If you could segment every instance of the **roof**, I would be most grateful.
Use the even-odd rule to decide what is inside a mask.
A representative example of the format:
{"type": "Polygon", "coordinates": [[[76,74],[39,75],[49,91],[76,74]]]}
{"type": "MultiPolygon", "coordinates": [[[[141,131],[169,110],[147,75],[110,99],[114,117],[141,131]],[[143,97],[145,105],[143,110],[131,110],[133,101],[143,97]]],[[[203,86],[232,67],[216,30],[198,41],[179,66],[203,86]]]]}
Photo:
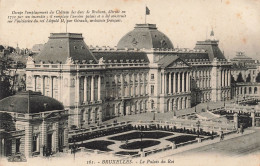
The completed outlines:
{"type": "Polygon", "coordinates": [[[252,58],[247,56],[246,56],[244,52],[237,52],[236,56],[232,59],[245,59],[252,60],[252,58]]]}
{"type": "Polygon", "coordinates": [[[230,60],[233,61],[245,62],[250,63],[255,63],[255,60],[253,58],[246,56],[244,52],[237,52],[236,56],[232,59],[230,60]]]}
{"type": "Polygon", "coordinates": [[[142,62],[149,62],[149,60],[146,53],[145,52],[141,52],[135,51],[137,52],[120,51],[104,51],[98,52],[100,51],[95,52],[93,51],[94,56],[99,60],[100,58],[104,58],[102,59],[105,60],[105,63],[109,61],[107,60],[111,60],[113,62],[118,63],[123,62],[121,63],[126,63],[126,60],[137,62],[137,61],[142,62]]]}
{"type": "Polygon", "coordinates": [[[176,55],[171,56],[169,55],[167,56],[165,56],[162,58],[157,62],[160,67],[164,68],[168,67],[174,62],[181,61],[187,65],[188,66],[190,65],[185,62],[180,58],[176,55]]]}
{"type": "Polygon", "coordinates": [[[207,51],[208,55],[210,61],[213,61],[214,58],[221,59],[226,59],[222,52],[221,51],[218,46],[218,41],[216,40],[207,40],[205,41],[197,41],[195,48],[196,49],[203,49],[207,51]]]}
{"type": "Polygon", "coordinates": [[[159,48],[173,48],[173,45],[169,38],[163,33],[157,30],[156,24],[136,24],[135,29],[129,32],[121,38],[117,45],[117,48],[121,49],[128,48],[136,48],[141,49],[146,48],[144,49],[159,48]]]}
{"type": "Polygon", "coordinates": [[[22,113],[36,113],[49,111],[58,110],[63,110],[64,108],[64,106],[60,102],[53,98],[41,95],[41,93],[40,92],[24,91],[26,92],[21,92],[15,95],[7,97],[1,100],[0,101],[0,111],[4,111],[22,113]]]}
{"type": "Polygon", "coordinates": [[[47,63],[62,63],[64,64],[68,58],[73,58],[71,59],[75,61],[77,60],[81,62],[84,61],[88,62],[91,61],[94,63],[98,63],[94,57],[85,43],[83,39],[82,34],[78,33],[51,33],[51,34],[48,41],[44,46],[42,50],[35,59],[36,63],[41,61],[47,63]]]}

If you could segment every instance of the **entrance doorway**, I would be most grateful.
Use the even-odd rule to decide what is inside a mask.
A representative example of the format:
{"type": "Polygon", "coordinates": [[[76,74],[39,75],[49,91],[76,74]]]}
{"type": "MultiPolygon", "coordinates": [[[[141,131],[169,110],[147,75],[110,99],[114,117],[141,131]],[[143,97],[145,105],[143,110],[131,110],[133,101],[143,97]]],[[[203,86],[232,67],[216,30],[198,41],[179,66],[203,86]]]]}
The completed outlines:
{"type": "Polygon", "coordinates": [[[47,135],[47,150],[46,155],[49,156],[52,152],[52,133],[51,133],[47,135]]]}
{"type": "Polygon", "coordinates": [[[59,138],[58,142],[59,148],[59,152],[62,152],[64,144],[64,133],[63,129],[59,129],[59,138]]]}

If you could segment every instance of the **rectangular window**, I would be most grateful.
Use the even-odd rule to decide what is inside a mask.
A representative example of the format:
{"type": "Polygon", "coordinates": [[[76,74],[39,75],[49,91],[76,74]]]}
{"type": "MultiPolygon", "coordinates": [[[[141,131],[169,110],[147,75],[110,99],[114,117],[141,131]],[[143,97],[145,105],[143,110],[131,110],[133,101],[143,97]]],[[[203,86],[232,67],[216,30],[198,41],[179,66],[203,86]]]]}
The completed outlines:
{"type": "Polygon", "coordinates": [[[151,80],[154,80],[154,74],[151,74],[151,80]]]}
{"type": "Polygon", "coordinates": [[[18,139],[16,139],[16,153],[20,152],[20,146],[21,142],[20,144],[20,138],[18,139]]]}
{"type": "Polygon", "coordinates": [[[154,85],[151,85],[151,95],[154,95],[154,85]]]}

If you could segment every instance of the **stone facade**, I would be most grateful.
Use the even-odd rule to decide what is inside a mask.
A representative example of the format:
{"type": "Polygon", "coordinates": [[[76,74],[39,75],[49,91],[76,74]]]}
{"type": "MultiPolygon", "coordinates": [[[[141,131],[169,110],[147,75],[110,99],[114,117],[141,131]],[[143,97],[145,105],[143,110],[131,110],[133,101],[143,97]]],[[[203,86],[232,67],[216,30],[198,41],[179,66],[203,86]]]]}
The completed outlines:
{"type": "MultiPolygon", "coordinates": [[[[113,117],[144,113],[153,111],[158,112],[180,111],[190,107],[201,102],[214,101],[218,101],[230,98],[230,63],[224,57],[220,51],[216,55],[200,48],[194,50],[182,49],[166,48],[163,39],[161,42],[162,48],[148,48],[141,49],[129,48],[121,49],[105,47],[90,47],[76,43],[82,43],[83,39],[79,34],[52,34],[48,42],[37,59],[28,58],[26,70],[27,90],[39,91],[62,102],[65,108],[69,109],[70,117],[69,126],[74,125],[81,127],[91,124],[100,123],[105,120],[113,117]],[[62,42],[66,40],[71,41],[77,40],[74,45],[72,41],[68,47],[73,50],[68,54],[63,52],[62,49],[66,49],[62,42]],[[85,56],[81,56],[83,50],[88,50],[85,56]],[[57,49],[52,52],[48,52],[49,49],[57,49]],[[61,43],[59,39],[63,39],[61,43]],[[65,55],[66,60],[63,60],[65,55]]],[[[217,43],[216,39],[203,42],[197,44],[219,49],[217,43]]],[[[141,27],[157,29],[153,24],[147,24],[141,27]]],[[[120,39],[121,45],[127,43],[124,39],[120,39]]],[[[151,38],[156,41],[158,47],[161,45],[159,40],[151,38]]]]}

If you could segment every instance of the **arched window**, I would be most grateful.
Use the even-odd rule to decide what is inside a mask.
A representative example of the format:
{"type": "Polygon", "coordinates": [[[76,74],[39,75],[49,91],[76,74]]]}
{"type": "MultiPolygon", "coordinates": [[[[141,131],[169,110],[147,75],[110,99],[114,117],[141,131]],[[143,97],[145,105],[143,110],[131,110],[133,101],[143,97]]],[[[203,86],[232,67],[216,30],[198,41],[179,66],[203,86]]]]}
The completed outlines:
{"type": "Polygon", "coordinates": [[[151,100],[151,109],[154,109],[154,102],[155,101],[151,100]]]}
{"type": "Polygon", "coordinates": [[[252,94],[252,89],[253,88],[249,87],[249,94],[252,94]]]}
{"type": "Polygon", "coordinates": [[[254,94],[257,94],[257,87],[255,87],[254,90],[254,94]]]}

